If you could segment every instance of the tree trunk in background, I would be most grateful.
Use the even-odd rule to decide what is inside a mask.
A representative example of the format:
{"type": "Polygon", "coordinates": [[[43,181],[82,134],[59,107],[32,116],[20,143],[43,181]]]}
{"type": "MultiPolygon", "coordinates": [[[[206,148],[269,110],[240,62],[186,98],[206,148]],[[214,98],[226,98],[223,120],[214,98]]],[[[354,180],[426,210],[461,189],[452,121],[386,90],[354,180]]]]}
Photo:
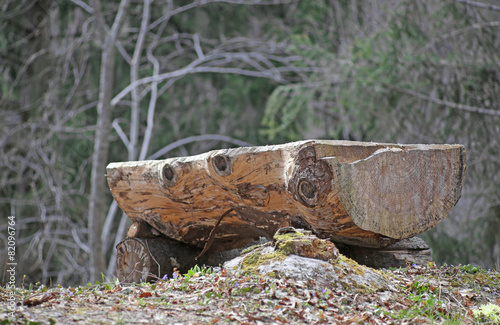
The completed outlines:
{"type": "MultiPolygon", "coordinates": [[[[90,282],[96,281],[101,273],[105,272],[105,258],[100,234],[105,216],[104,208],[105,194],[105,168],[108,160],[109,140],[109,135],[111,126],[112,110],[111,101],[114,81],[115,51],[115,42],[120,30],[125,15],[124,14],[128,6],[128,0],[122,0],[120,7],[111,30],[107,32],[103,45],[101,60],[100,87],[99,93],[97,126],[92,161],[92,165],[88,216],[89,244],[91,248],[90,261],[90,282]]],[[[102,23],[101,29],[105,29],[102,23]]]]}

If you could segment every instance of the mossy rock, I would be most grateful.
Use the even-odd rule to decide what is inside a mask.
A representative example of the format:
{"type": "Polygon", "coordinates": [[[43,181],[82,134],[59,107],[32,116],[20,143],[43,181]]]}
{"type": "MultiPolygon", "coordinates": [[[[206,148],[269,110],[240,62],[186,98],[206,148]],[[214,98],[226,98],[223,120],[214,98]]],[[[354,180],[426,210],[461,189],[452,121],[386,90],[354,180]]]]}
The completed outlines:
{"type": "Polygon", "coordinates": [[[284,233],[276,233],[273,241],[246,251],[240,256],[225,263],[223,267],[231,272],[238,272],[246,274],[255,274],[306,281],[312,280],[322,285],[342,288],[349,291],[354,290],[362,292],[371,292],[388,289],[387,279],[383,273],[361,265],[354,261],[338,253],[334,244],[327,240],[322,240],[307,232],[301,231],[290,232],[284,233]]]}

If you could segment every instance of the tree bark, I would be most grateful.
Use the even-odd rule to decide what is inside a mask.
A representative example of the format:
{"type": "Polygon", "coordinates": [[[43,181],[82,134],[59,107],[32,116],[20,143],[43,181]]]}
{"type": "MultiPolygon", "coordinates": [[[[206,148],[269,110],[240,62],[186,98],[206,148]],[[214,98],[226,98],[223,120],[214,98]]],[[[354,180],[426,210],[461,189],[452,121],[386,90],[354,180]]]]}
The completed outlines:
{"type": "Polygon", "coordinates": [[[128,0],[122,0],[116,17],[111,30],[107,32],[104,40],[101,58],[101,66],[99,98],[97,108],[98,113],[97,124],[92,161],[88,218],[89,240],[92,252],[90,256],[90,282],[96,281],[101,273],[105,272],[105,258],[100,234],[101,234],[104,219],[105,187],[103,180],[103,176],[105,173],[105,167],[108,161],[109,139],[109,135],[111,126],[112,108],[111,103],[114,80],[115,50],[115,43],[122,25],[129,2],[128,0]]]}
{"type": "Polygon", "coordinates": [[[214,151],[196,156],[153,161],[114,163],[107,166],[108,182],[115,200],[130,218],[143,220],[168,237],[201,247],[212,239],[210,234],[215,231],[215,250],[225,250],[240,247],[246,241],[263,236],[271,238],[276,230],[285,224],[312,230],[319,238],[328,238],[335,242],[368,247],[383,247],[426,231],[437,225],[449,212],[459,198],[463,184],[465,167],[465,151],[462,145],[405,145],[340,141],[312,140],[273,146],[240,148],[214,151]]]}

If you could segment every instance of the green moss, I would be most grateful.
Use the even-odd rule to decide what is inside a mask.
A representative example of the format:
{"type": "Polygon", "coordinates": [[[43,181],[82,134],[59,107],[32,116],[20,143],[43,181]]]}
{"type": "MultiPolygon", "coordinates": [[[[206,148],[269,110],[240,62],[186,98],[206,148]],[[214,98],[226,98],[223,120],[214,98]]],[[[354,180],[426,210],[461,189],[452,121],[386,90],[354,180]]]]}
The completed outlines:
{"type": "Polygon", "coordinates": [[[349,267],[349,273],[352,273],[357,274],[364,277],[365,273],[364,268],[355,261],[341,254],[340,253],[337,259],[338,260],[333,261],[332,265],[333,264],[346,263],[349,267]]]}
{"type": "Polygon", "coordinates": [[[258,252],[253,252],[255,253],[250,254],[243,259],[243,264],[249,265],[253,265],[257,264],[259,260],[259,256],[258,252]]]}
{"type": "Polygon", "coordinates": [[[243,250],[242,249],[241,255],[243,255],[252,251],[262,246],[260,245],[256,244],[258,245],[253,245],[243,250]]]}
{"type": "Polygon", "coordinates": [[[250,274],[257,273],[257,268],[261,265],[265,264],[270,261],[281,261],[285,259],[287,255],[283,254],[281,251],[277,250],[272,253],[264,254],[262,252],[263,248],[257,248],[253,250],[249,254],[243,258],[241,266],[241,270],[246,274],[250,274]]]}

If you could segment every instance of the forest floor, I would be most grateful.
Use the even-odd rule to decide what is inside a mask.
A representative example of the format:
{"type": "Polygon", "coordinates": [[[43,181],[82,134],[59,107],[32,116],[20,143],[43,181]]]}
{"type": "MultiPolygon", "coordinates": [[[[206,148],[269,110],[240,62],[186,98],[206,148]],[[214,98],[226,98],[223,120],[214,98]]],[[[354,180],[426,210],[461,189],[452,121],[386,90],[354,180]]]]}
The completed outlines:
{"type": "Polygon", "coordinates": [[[247,324],[316,323],[341,324],[496,324],[500,324],[500,272],[486,270],[469,265],[436,267],[432,262],[425,266],[409,266],[405,268],[383,270],[389,284],[385,291],[371,292],[355,289],[320,286],[314,279],[303,281],[257,276],[235,275],[223,270],[199,269],[174,279],[160,280],[153,284],[96,283],[78,287],[58,287],[33,286],[15,289],[16,302],[13,314],[9,309],[9,289],[0,286],[0,324],[213,324],[224,323],[247,324]]]}

